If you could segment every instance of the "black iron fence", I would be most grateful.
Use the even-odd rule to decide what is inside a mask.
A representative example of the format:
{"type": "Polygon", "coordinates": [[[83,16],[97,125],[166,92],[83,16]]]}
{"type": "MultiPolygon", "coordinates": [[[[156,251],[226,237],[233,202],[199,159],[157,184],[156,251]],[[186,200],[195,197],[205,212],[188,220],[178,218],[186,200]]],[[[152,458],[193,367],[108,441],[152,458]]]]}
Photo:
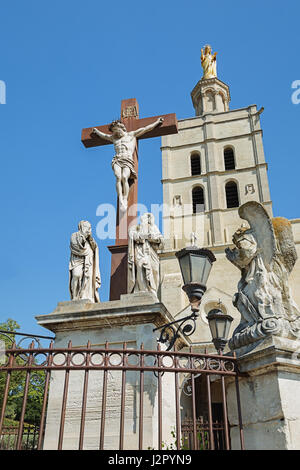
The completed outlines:
{"type": "MultiPolygon", "coordinates": [[[[210,442],[209,435],[210,425],[209,421],[204,419],[203,417],[196,418],[196,435],[197,439],[196,444],[196,450],[210,450],[210,442]]],[[[182,436],[182,440],[181,447],[184,449],[192,449],[194,444],[194,423],[192,418],[186,418],[182,421],[181,428],[182,436]]],[[[216,450],[225,450],[225,427],[223,421],[213,420],[212,425],[214,448],[216,450]]]]}
{"type": "MultiPolygon", "coordinates": [[[[3,426],[2,431],[0,438],[0,450],[12,450],[16,449],[17,445],[18,433],[19,429],[18,426],[11,425],[9,426],[3,426]]],[[[35,450],[37,449],[39,434],[39,430],[38,426],[32,425],[27,425],[23,430],[20,449],[23,450],[35,450]]]]}
{"type": "Polygon", "coordinates": [[[244,447],[236,358],[219,355],[199,354],[192,351],[161,351],[159,344],[157,350],[130,349],[125,342],[122,348],[111,348],[107,343],[103,349],[92,347],[89,341],[86,347],[72,347],[71,341],[67,348],[54,348],[52,342],[48,348],[36,347],[33,341],[28,349],[20,349],[14,344],[6,350],[4,360],[0,366],[0,448],[4,449],[96,449],[195,449],[199,450],[230,449],[230,434],[227,412],[225,378],[231,376],[235,380],[237,412],[239,423],[241,449],[244,447]],[[196,386],[200,376],[204,387],[207,420],[199,416],[196,386]],[[213,419],[212,388],[216,383],[219,388],[220,404],[222,411],[222,420],[213,419]],[[7,422],[12,403],[16,403],[16,396],[18,400],[17,414],[14,426],[9,426],[7,422]],[[190,418],[182,419],[182,404],[183,400],[185,408],[189,407],[190,418]]]}

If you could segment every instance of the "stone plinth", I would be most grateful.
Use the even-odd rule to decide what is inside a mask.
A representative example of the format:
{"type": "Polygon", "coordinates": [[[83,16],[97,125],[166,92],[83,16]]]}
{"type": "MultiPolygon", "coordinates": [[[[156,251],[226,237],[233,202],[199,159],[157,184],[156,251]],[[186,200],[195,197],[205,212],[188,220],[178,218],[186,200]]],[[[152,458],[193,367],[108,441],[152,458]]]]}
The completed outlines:
{"type": "MultiPolygon", "coordinates": [[[[107,340],[111,349],[122,349],[125,341],[128,349],[139,349],[143,342],[145,350],[156,350],[158,332],[153,333],[154,328],[173,320],[166,308],[150,293],[122,295],[120,300],[95,304],[85,301],[60,302],[52,313],[36,317],[39,324],[54,332],[56,336],[54,348],[65,348],[71,339],[73,347],[85,347],[90,339],[91,348],[103,348],[107,340]]],[[[99,449],[103,382],[103,370],[90,370],[89,375],[85,428],[84,449],[99,449]]],[[[78,449],[84,378],[84,371],[71,370],[70,374],[63,444],[63,449],[78,449]]],[[[122,370],[109,370],[108,374],[107,395],[105,413],[105,432],[104,449],[118,449],[119,443],[122,379],[122,370]]],[[[126,375],[126,393],[124,421],[124,449],[138,449],[139,435],[140,371],[128,371],[126,375]]],[[[143,449],[158,447],[158,426],[157,422],[158,404],[158,381],[153,372],[144,372],[143,449]]],[[[61,413],[65,371],[53,371],[51,377],[45,434],[44,449],[57,449],[61,413]]],[[[175,394],[174,373],[165,373],[162,378],[163,436],[162,441],[167,442],[172,438],[171,434],[172,428],[176,422],[175,415],[175,394]]],[[[116,355],[111,360],[120,361],[120,356],[116,355]]],[[[184,340],[180,338],[179,342],[183,344],[184,340]]]]}
{"type": "MultiPolygon", "coordinates": [[[[300,342],[273,336],[260,343],[255,349],[239,358],[240,371],[246,375],[239,378],[239,383],[245,440],[245,449],[250,450],[295,450],[300,448],[300,342]]],[[[227,388],[228,398],[228,413],[231,430],[231,443],[233,449],[240,449],[239,432],[235,388],[234,383],[230,383],[227,388]]]]}

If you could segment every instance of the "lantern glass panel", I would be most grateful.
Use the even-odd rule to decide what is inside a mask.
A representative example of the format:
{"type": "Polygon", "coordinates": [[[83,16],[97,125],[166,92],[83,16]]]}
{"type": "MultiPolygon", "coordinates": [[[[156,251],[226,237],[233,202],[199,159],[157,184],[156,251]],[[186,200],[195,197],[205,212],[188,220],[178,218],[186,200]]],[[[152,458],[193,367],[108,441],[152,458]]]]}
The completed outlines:
{"type": "Polygon", "coordinates": [[[185,285],[191,282],[191,275],[190,262],[190,258],[189,254],[186,254],[179,259],[179,262],[183,279],[185,285]]]}
{"type": "Polygon", "coordinates": [[[217,338],[217,333],[216,320],[214,319],[210,320],[209,321],[209,326],[211,331],[211,335],[213,339],[217,338]]]}
{"type": "Polygon", "coordinates": [[[206,258],[206,262],[204,267],[203,280],[202,284],[206,285],[208,279],[212,266],[212,264],[209,259],[206,258]]]}
{"type": "Polygon", "coordinates": [[[203,269],[204,267],[203,258],[194,254],[190,254],[191,266],[191,281],[194,282],[201,282],[203,275],[203,269]]]}
{"type": "Polygon", "coordinates": [[[217,334],[216,339],[224,339],[227,337],[225,336],[226,330],[226,319],[217,319],[216,321],[215,319],[217,326],[217,334]]]}
{"type": "Polygon", "coordinates": [[[191,254],[191,267],[192,277],[191,281],[194,282],[198,282],[202,284],[207,285],[206,284],[211,267],[211,263],[210,262],[206,257],[197,255],[195,254],[191,254]]]}
{"type": "Polygon", "coordinates": [[[231,321],[227,319],[226,322],[226,328],[225,335],[225,339],[229,338],[229,334],[231,325],[231,321]]]}

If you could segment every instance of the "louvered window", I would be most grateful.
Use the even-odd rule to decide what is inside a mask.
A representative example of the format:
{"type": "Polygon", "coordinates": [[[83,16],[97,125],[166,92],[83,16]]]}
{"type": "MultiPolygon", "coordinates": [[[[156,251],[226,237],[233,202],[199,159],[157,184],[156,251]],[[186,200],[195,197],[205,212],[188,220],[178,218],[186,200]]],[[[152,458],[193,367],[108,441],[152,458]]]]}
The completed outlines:
{"type": "Polygon", "coordinates": [[[226,148],[224,151],[224,160],[225,170],[230,170],[235,169],[235,161],[234,152],[232,148],[226,148]]]}
{"type": "Polygon", "coordinates": [[[191,155],[191,174],[192,176],[196,175],[200,175],[201,174],[201,170],[200,155],[198,154],[195,154],[191,155]]]}
{"type": "Polygon", "coordinates": [[[204,201],[204,192],[202,187],[195,187],[192,191],[193,212],[194,214],[199,212],[203,211],[204,201]]]}
{"type": "Polygon", "coordinates": [[[228,182],[225,187],[226,197],[227,208],[232,208],[239,207],[239,202],[238,191],[237,186],[235,182],[228,182]]]}

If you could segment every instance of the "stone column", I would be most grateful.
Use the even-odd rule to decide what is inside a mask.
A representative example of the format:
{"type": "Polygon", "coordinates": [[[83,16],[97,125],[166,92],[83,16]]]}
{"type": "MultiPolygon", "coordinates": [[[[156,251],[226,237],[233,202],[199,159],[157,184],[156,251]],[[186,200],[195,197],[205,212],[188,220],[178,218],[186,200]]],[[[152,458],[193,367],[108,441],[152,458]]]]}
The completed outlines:
{"type": "MultiPolygon", "coordinates": [[[[240,356],[238,361],[240,370],[243,376],[239,378],[239,387],[241,399],[242,417],[244,430],[245,446],[246,450],[300,450],[300,341],[291,340],[274,336],[263,341],[254,349],[240,356]]],[[[240,449],[240,443],[236,399],[235,384],[229,381],[227,389],[228,409],[228,416],[231,429],[231,441],[232,449],[240,449]]]]}

